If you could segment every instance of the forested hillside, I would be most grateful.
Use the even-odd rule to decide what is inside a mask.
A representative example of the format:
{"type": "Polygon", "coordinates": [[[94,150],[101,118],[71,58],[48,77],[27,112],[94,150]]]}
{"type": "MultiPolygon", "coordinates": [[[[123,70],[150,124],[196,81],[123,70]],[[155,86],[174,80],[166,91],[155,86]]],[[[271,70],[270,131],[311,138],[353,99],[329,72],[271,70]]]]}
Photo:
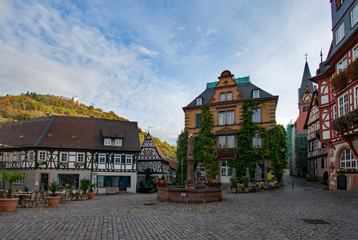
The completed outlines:
{"type": "MultiPolygon", "coordinates": [[[[75,103],[72,99],[50,95],[45,95],[27,92],[26,94],[22,94],[19,96],[8,96],[0,97],[0,128],[8,121],[21,120],[49,115],[58,115],[77,116],[88,117],[93,116],[93,117],[117,120],[130,121],[126,119],[118,116],[112,111],[104,113],[102,109],[91,106],[87,106],[81,103],[75,103]]],[[[163,153],[172,159],[175,159],[176,148],[161,140],[153,136],[152,135],[154,141],[163,153]]],[[[142,144],[147,133],[143,132],[139,127],[139,133],[140,143],[142,144]]]]}

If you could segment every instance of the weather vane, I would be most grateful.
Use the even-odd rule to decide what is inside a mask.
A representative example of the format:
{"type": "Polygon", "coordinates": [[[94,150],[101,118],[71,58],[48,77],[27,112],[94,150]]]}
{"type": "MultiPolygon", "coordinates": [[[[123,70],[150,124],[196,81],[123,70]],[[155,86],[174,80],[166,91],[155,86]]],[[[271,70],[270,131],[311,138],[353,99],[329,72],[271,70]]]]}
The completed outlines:
{"type": "Polygon", "coordinates": [[[305,54],[304,57],[305,55],[305,59],[307,62],[307,58],[308,54],[306,52],[305,54]]]}

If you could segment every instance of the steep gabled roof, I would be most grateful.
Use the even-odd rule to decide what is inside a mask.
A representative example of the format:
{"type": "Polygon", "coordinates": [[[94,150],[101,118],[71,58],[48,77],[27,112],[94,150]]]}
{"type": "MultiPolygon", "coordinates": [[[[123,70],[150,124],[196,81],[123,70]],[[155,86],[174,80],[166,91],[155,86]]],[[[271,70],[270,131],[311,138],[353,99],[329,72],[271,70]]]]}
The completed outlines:
{"type": "MultiPolygon", "coordinates": [[[[154,148],[158,154],[161,159],[169,163],[170,163],[170,159],[162,153],[160,149],[158,148],[153,140],[152,136],[148,133],[144,140],[143,144],[142,145],[142,150],[143,148],[143,147],[149,145],[150,147],[154,147],[154,148]]],[[[141,153],[138,157],[138,160],[142,160],[140,159],[141,157],[141,153]]]]}

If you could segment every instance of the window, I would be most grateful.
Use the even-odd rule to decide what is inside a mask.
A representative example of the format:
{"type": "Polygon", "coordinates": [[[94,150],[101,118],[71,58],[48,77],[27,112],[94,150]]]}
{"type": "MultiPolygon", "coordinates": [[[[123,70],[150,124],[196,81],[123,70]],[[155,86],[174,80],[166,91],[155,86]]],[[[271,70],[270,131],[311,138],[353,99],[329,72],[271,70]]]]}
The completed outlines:
{"type": "Polygon", "coordinates": [[[339,9],[342,4],[343,4],[344,0],[335,0],[335,5],[336,11],[339,9]]]}
{"type": "Polygon", "coordinates": [[[354,157],[350,149],[346,149],[342,152],[341,156],[340,161],[340,167],[343,168],[357,168],[357,161],[354,157]]]}
{"type": "Polygon", "coordinates": [[[338,73],[343,72],[347,67],[347,57],[345,57],[345,58],[341,60],[338,64],[337,69],[338,67],[338,73]]]}
{"type": "Polygon", "coordinates": [[[84,162],[85,158],[85,154],[83,153],[77,153],[77,162],[84,162]]]}
{"type": "Polygon", "coordinates": [[[339,117],[343,116],[347,113],[348,113],[349,108],[348,107],[348,93],[345,94],[338,99],[339,116],[339,117]]]}
{"type": "Polygon", "coordinates": [[[227,111],[227,124],[234,124],[234,111],[227,111]]]}
{"type": "Polygon", "coordinates": [[[335,32],[336,44],[337,45],[339,44],[344,37],[345,36],[344,23],[343,21],[339,26],[335,32]]]}
{"type": "Polygon", "coordinates": [[[202,105],[202,98],[197,98],[196,101],[196,105],[199,105],[197,106],[202,105]]]}
{"type": "Polygon", "coordinates": [[[259,98],[260,96],[260,91],[258,90],[254,90],[253,93],[253,98],[259,98]]]}
{"type": "Polygon", "coordinates": [[[354,107],[357,108],[358,108],[358,87],[355,87],[354,90],[354,107]]]}
{"type": "Polygon", "coordinates": [[[122,146],[122,139],[115,139],[115,146],[122,146]]]}
{"type": "Polygon", "coordinates": [[[200,114],[196,114],[196,128],[201,128],[202,126],[202,115],[200,114]]]}
{"type": "Polygon", "coordinates": [[[229,91],[226,95],[226,100],[228,101],[232,100],[232,93],[230,92],[229,91]]]}
{"type": "Polygon", "coordinates": [[[353,60],[357,59],[358,57],[358,44],[355,48],[354,46],[353,53],[353,60]]]}
{"type": "Polygon", "coordinates": [[[335,104],[333,107],[333,120],[337,118],[337,107],[335,104]]]}
{"type": "Polygon", "coordinates": [[[260,138],[258,133],[256,133],[252,139],[252,142],[253,148],[261,148],[261,138],[260,138]]]}
{"type": "Polygon", "coordinates": [[[120,164],[121,162],[121,155],[119,154],[115,154],[114,157],[114,163],[116,164],[120,164]]]}
{"type": "Polygon", "coordinates": [[[256,123],[257,122],[261,122],[261,109],[259,108],[255,108],[257,109],[253,109],[252,122],[256,123]]]}
{"type": "Polygon", "coordinates": [[[126,155],[126,164],[132,164],[132,155],[126,155]]]}
{"type": "Polygon", "coordinates": [[[104,145],[111,145],[111,138],[104,138],[104,145]]]}
{"type": "Polygon", "coordinates": [[[225,97],[225,93],[220,93],[220,101],[224,101],[227,99],[225,97]]]}
{"type": "Polygon", "coordinates": [[[355,5],[351,11],[351,15],[350,13],[351,19],[351,26],[352,28],[357,24],[358,20],[358,3],[356,4],[355,5]]]}
{"type": "Polygon", "coordinates": [[[21,153],[17,153],[17,161],[21,161],[22,159],[22,154],[21,153]]]}
{"type": "Polygon", "coordinates": [[[40,151],[39,153],[38,160],[41,161],[46,161],[47,159],[47,155],[46,151],[40,151]]]}
{"type": "Polygon", "coordinates": [[[68,160],[68,153],[60,153],[60,161],[63,162],[67,162],[68,160]]]}
{"type": "Polygon", "coordinates": [[[34,159],[34,153],[35,152],[32,151],[28,152],[28,159],[29,161],[33,161],[34,159]]]}
{"type": "Polygon", "coordinates": [[[156,170],[157,168],[157,163],[154,162],[153,165],[153,169],[156,170]]]}
{"type": "Polygon", "coordinates": [[[227,113],[223,112],[219,112],[219,125],[225,125],[225,114],[227,113]]]}
{"type": "Polygon", "coordinates": [[[98,162],[101,163],[106,163],[106,154],[99,154],[99,157],[98,162]]]}
{"type": "Polygon", "coordinates": [[[226,146],[226,136],[219,136],[219,148],[225,148],[226,146]]]}
{"type": "Polygon", "coordinates": [[[230,135],[228,136],[227,137],[227,147],[230,148],[235,148],[235,139],[234,135],[230,135]]]}
{"type": "Polygon", "coordinates": [[[58,183],[62,186],[66,186],[74,188],[74,189],[79,188],[79,174],[58,174],[58,183]]]}

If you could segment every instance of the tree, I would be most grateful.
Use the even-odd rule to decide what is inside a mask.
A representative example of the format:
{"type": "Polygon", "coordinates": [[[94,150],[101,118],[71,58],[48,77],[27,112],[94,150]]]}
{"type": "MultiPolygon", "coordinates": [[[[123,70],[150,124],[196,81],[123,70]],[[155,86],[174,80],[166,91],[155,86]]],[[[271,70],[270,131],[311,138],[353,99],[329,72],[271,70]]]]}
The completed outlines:
{"type": "Polygon", "coordinates": [[[2,170],[0,173],[0,179],[3,179],[7,181],[9,185],[8,192],[8,198],[11,198],[12,196],[13,191],[12,187],[13,183],[14,183],[21,180],[25,177],[25,174],[23,172],[19,172],[11,171],[2,170]]]}
{"type": "Polygon", "coordinates": [[[194,158],[196,162],[203,162],[205,168],[206,174],[208,179],[215,179],[218,173],[218,164],[216,158],[215,150],[216,144],[216,136],[211,131],[213,124],[213,119],[208,106],[202,109],[202,126],[200,129],[199,134],[194,140],[194,158]]]}
{"type": "Polygon", "coordinates": [[[177,180],[180,181],[182,176],[181,175],[182,161],[183,163],[183,181],[185,181],[187,176],[187,157],[188,137],[188,132],[185,130],[183,130],[178,137],[177,142],[176,141],[177,145],[176,157],[178,162],[177,163],[177,168],[176,172],[177,180]]]}
{"type": "Polygon", "coordinates": [[[264,158],[271,159],[271,163],[273,168],[273,172],[277,178],[280,183],[282,180],[284,170],[287,165],[287,160],[286,137],[286,132],[285,128],[281,125],[277,125],[266,132],[262,151],[262,155],[264,158]]]}

